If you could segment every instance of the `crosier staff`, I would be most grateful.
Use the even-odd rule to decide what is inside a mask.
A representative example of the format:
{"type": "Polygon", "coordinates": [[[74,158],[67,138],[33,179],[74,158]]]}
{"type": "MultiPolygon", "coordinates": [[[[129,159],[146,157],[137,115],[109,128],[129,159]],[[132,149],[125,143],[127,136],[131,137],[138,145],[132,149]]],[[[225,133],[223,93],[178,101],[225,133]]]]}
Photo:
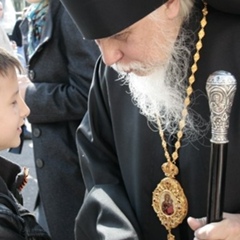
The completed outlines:
{"type": "Polygon", "coordinates": [[[232,105],[234,97],[236,90],[236,80],[232,74],[228,72],[224,71],[217,71],[211,74],[207,80],[206,87],[208,96],[211,115],[211,130],[212,136],[210,140],[211,142],[210,166],[209,173],[208,199],[207,214],[207,223],[220,221],[222,220],[223,208],[225,181],[226,164],[227,160],[228,142],[227,136],[229,125],[229,119],[232,105]]]}

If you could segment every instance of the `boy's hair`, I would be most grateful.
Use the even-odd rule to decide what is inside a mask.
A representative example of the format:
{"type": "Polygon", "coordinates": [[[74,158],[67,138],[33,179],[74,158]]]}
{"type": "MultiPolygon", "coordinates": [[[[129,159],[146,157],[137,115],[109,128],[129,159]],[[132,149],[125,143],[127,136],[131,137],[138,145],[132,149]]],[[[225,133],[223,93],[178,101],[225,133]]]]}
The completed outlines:
{"type": "Polygon", "coordinates": [[[9,75],[8,74],[9,69],[14,69],[19,71],[19,73],[21,73],[23,72],[23,68],[22,68],[21,64],[18,59],[11,54],[6,50],[0,47],[0,75],[5,76],[9,75]]]}

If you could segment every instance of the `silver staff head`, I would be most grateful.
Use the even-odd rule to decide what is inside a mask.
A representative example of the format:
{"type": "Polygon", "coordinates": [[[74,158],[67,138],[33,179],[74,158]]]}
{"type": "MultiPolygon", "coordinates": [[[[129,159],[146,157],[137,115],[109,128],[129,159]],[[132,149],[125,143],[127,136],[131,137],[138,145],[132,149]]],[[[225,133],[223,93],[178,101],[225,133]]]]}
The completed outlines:
{"type": "Polygon", "coordinates": [[[234,76],[230,73],[225,71],[217,71],[211,74],[207,80],[206,87],[207,95],[208,93],[209,104],[211,115],[210,117],[211,119],[212,135],[211,142],[219,144],[226,143],[228,142],[227,136],[229,125],[229,119],[234,97],[236,90],[236,80],[234,76]]]}

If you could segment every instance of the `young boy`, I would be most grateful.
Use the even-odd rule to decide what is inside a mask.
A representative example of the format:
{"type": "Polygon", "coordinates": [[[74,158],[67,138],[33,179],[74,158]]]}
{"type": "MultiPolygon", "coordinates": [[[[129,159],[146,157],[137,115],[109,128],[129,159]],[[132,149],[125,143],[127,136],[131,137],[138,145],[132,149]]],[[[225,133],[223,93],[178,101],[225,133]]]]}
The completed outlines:
{"type": "MultiPolygon", "coordinates": [[[[25,240],[29,239],[40,240],[49,240],[50,238],[36,222],[34,216],[21,205],[21,192],[20,192],[26,181],[27,172],[26,169],[21,170],[19,166],[7,160],[0,157],[0,239],[9,240],[25,240]]],[[[20,74],[22,69],[20,63],[17,59],[2,48],[0,48],[0,150],[12,147],[17,147],[20,143],[21,126],[24,124],[24,120],[29,114],[31,112],[20,95],[19,90],[17,76],[17,70],[20,74]]]]}

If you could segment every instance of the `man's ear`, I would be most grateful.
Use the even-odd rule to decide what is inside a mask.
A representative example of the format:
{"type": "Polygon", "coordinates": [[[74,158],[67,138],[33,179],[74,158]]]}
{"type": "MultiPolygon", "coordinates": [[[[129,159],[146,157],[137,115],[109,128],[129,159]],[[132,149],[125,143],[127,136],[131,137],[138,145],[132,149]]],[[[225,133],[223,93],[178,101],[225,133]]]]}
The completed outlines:
{"type": "Polygon", "coordinates": [[[179,13],[180,9],[180,0],[168,0],[165,4],[166,9],[165,10],[166,15],[169,19],[173,19],[177,17],[179,13]]]}

